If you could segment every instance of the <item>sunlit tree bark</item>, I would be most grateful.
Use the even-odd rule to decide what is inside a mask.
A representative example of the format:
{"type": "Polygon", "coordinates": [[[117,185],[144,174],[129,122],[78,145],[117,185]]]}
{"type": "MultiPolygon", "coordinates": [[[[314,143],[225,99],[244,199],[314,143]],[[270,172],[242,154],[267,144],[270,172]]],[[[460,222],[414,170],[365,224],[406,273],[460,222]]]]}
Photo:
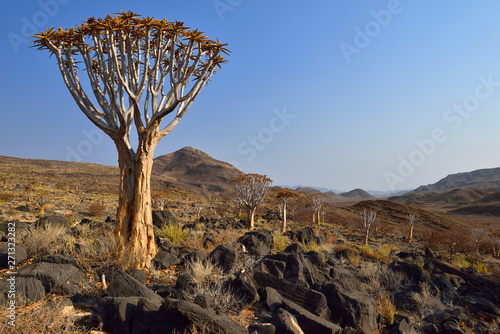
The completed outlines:
{"type": "Polygon", "coordinates": [[[202,32],[185,27],[182,22],[170,22],[147,17],[143,19],[133,12],[123,12],[100,20],[92,18],[75,28],[49,29],[35,36],[35,46],[42,50],[47,50],[56,58],[60,72],[67,87],[80,109],[92,122],[112,139],[117,148],[120,173],[120,187],[115,234],[121,242],[123,252],[133,252],[138,260],[136,267],[147,268],[156,252],[151,212],[150,176],[156,144],[177,125],[216,70],[225,61],[221,54],[228,52],[225,45],[207,38],[202,32]],[[132,133],[139,143],[135,149],[131,144],[132,133]],[[168,123],[161,124],[167,115],[174,115],[168,123]]]}
{"type": "Polygon", "coordinates": [[[365,208],[360,214],[361,221],[365,230],[363,242],[363,246],[367,246],[368,245],[369,235],[369,231],[372,224],[376,221],[377,217],[377,213],[374,211],[369,210],[365,208]]]}
{"type": "Polygon", "coordinates": [[[277,199],[281,201],[282,209],[282,233],[286,233],[287,221],[287,203],[290,198],[294,196],[294,193],[288,190],[284,189],[285,190],[281,190],[276,194],[277,199]]]}

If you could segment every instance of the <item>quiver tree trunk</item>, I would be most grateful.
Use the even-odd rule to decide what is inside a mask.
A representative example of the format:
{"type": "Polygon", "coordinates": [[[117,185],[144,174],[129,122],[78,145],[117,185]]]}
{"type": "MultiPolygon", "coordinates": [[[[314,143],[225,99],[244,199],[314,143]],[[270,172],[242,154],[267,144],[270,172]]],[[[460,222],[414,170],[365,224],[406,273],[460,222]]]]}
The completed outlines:
{"type": "Polygon", "coordinates": [[[255,226],[255,215],[256,207],[250,208],[252,207],[247,207],[247,228],[251,230],[253,230],[255,226]]]}
{"type": "Polygon", "coordinates": [[[410,225],[410,229],[408,239],[408,243],[411,243],[413,240],[413,233],[414,225],[410,225]]]}
{"type": "Polygon", "coordinates": [[[282,226],[282,233],[284,233],[286,232],[287,220],[286,201],[285,200],[283,207],[283,211],[282,226]]]}
{"type": "Polygon", "coordinates": [[[153,163],[153,155],[154,149],[150,149],[149,153],[141,152],[137,155],[133,155],[122,145],[118,144],[120,176],[120,189],[115,232],[115,236],[120,244],[120,256],[128,255],[137,262],[129,264],[132,267],[143,269],[148,269],[152,258],[156,255],[156,250],[152,217],[152,205],[150,183],[151,172],[153,163]]]}

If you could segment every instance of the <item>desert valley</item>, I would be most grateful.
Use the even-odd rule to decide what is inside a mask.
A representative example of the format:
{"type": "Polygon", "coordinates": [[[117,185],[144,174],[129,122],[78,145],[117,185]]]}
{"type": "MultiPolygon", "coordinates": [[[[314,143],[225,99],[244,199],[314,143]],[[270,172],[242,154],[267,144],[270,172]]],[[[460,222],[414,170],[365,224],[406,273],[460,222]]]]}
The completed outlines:
{"type": "MultiPolygon", "coordinates": [[[[4,322],[8,321],[8,293],[12,293],[9,278],[16,272],[17,320],[27,324],[24,333],[97,333],[101,331],[115,333],[483,333],[498,333],[500,321],[500,168],[479,170],[446,176],[440,181],[397,196],[376,197],[359,188],[345,193],[323,192],[310,187],[291,189],[272,186],[263,203],[257,207],[254,230],[248,230],[245,213],[235,195],[233,180],[244,175],[241,171],[194,148],[187,147],[155,159],[152,176],[153,220],[158,251],[148,272],[129,268],[132,259],[115,257],[117,249],[113,236],[118,197],[119,169],[114,167],[83,163],[0,157],[0,254],[1,264],[0,298],[4,322]],[[288,194],[286,232],[282,232],[283,209],[279,194],[286,190],[288,194]],[[376,218],[368,228],[363,223],[363,212],[376,213],[376,218]],[[8,261],[11,250],[15,230],[15,264],[8,261]],[[408,241],[411,216],[416,217],[412,239],[408,241]],[[315,197],[321,199],[319,210],[313,210],[315,197]]],[[[9,332],[8,324],[3,323],[2,332],[9,332]]]]}

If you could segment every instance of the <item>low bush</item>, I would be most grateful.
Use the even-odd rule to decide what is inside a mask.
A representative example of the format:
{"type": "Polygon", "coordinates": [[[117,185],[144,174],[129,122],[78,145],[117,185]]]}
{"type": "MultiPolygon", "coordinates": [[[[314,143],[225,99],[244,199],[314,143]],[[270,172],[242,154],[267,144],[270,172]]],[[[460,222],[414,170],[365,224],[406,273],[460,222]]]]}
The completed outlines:
{"type": "Polygon", "coordinates": [[[169,225],[164,225],[161,229],[157,229],[155,230],[155,234],[160,237],[168,239],[170,241],[175,244],[179,244],[186,240],[189,234],[189,231],[182,228],[182,226],[173,224],[167,224],[169,225]]]}

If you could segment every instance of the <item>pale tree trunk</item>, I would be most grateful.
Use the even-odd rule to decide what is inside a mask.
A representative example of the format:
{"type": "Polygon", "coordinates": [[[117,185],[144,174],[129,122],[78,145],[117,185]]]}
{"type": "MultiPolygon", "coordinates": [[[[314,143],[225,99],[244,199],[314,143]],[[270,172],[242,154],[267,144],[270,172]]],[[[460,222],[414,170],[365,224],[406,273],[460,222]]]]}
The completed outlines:
{"type": "Polygon", "coordinates": [[[250,228],[248,229],[253,230],[254,228],[254,219],[255,215],[256,207],[252,208],[251,207],[247,207],[247,228],[250,228]]]}
{"type": "Polygon", "coordinates": [[[316,219],[316,223],[319,225],[321,222],[320,215],[320,211],[319,209],[316,213],[317,217],[316,219]]]}
{"type": "Polygon", "coordinates": [[[413,230],[414,226],[412,225],[410,225],[410,230],[408,240],[409,243],[411,243],[413,238],[413,230]]]}
{"type": "Polygon", "coordinates": [[[151,171],[153,163],[153,155],[154,147],[150,147],[147,153],[142,150],[133,156],[124,144],[118,144],[120,176],[120,188],[115,235],[120,243],[121,256],[126,253],[136,259],[138,263],[131,263],[131,266],[140,269],[149,269],[150,263],[152,259],[156,254],[156,249],[153,224],[152,219],[152,205],[150,189],[150,183],[151,171]]]}
{"type": "Polygon", "coordinates": [[[367,228],[366,227],[365,232],[363,243],[363,244],[361,245],[366,246],[368,245],[369,233],[369,229],[367,228]]]}
{"type": "Polygon", "coordinates": [[[286,213],[287,215],[286,208],[286,202],[284,202],[283,209],[282,227],[282,233],[285,233],[286,231],[286,227],[287,223],[286,218],[287,220],[286,213]]]}

